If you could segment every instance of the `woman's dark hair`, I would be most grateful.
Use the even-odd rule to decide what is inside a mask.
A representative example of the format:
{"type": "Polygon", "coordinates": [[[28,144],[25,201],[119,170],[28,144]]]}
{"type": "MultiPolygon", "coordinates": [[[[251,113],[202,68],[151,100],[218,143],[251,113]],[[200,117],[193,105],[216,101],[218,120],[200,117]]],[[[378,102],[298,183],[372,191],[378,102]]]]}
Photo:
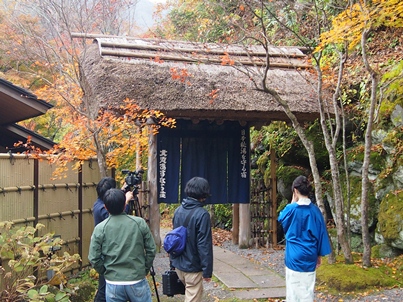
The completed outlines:
{"type": "Polygon", "coordinates": [[[194,198],[198,200],[200,199],[204,199],[210,196],[210,188],[209,184],[207,180],[201,177],[194,177],[188,181],[185,188],[185,192],[188,197],[190,197],[194,198]]]}
{"type": "Polygon", "coordinates": [[[116,215],[120,214],[124,211],[124,207],[126,200],[126,199],[125,195],[123,191],[119,189],[112,188],[107,191],[104,195],[104,201],[103,199],[106,208],[111,215],[116,215]]]}
{"type": "Polygon", "coordinates": [[[292,190],[293,192],[295,188],[296,189],[300,192],[301,195],[307,196],[311,193],[312,189],[312,187],[309,181],[305,176],[301,175],[300,174],[293,182],[292,186],[292,190]]]}
{"type": "Polygon", "coordinates": [[[101,179],[97,185],[96,189],[97,193],[99,199],[103,200],[104,198],[105,193],[110,189],[112,188],[116,188],[116,180],[110,177],[105,177],[101,179]]]}

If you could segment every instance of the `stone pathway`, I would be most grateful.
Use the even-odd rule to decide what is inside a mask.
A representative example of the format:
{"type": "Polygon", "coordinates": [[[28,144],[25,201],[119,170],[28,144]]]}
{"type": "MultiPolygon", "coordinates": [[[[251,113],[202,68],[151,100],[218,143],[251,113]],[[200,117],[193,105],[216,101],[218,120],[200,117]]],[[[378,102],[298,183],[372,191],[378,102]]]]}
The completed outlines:
{"type": "Polygon", "coordinates": [[[285,282],[284,278],[280,276],[275,272],[236,254],[232,252],[216,246],[214,246],[214,269],[213,274],[227,287],[231,290],[234,295],[240,299],[276,298],[281,298],[286,296],[285,282]]]}

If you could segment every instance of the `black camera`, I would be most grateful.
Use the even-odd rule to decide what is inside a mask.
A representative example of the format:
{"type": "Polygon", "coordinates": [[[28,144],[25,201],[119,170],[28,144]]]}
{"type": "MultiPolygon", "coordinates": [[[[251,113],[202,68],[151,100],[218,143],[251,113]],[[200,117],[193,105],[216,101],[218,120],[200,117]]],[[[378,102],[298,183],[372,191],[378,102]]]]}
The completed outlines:
{"type": "Polygon", "coordinates": [[[142,170],[136,171],[132,171],[126,169],[122,170],[123,175],[124,174],[128,174],[127,175],[125,179],[126,186],[130,188],[135,186],[141,183],[142,179],[142,174],[145,172],[142,170]]]}
{"type": "Polygon", "coordinates": [[[128,213],[129,213],[136,216],[143,217],[142,212],[142,207],[139,201],[138,197],[140,186],[141,188],[142,175],[144,172],[143,170],[135,171],[130,171],[125,169],[121,172],[128,175],[125,178],[125,183],[122,189],[125,193],[132,191],[133,195],[133,197],[130,201],[128,205],[129,205],[129,209],[128,213]]]}

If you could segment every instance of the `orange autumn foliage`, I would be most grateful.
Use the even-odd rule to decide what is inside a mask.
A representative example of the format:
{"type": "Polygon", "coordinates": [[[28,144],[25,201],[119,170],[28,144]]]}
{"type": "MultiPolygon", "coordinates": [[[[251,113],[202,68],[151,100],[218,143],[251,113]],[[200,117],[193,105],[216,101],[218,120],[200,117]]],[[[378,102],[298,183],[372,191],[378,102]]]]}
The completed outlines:
{"type": "Polygon", "coordinates": [[[125,99],[122,105],[118,108],[109,107],[100,109],[95,119],[90,119],[86,116],[73,111],[71,113],[71,120],[70,129],[65,135],[62,141],[52,150],[55,155],[54,161],[58,163],[59,167],[55,176],[59,177],[63,176],[63,172],[67,169],[67,162],[76,161],[74,168],[79,168],[81,162],[87,159],[101,156],[105,160],[106,168],[119,168],[124,159],[128,157],[132,157],[136,150],[135,146],[140,146],[140,150],[147,150],[148,136],[150,130],[155,135],[160,127],[175,127],[175,119],[167,118],[159,111],[141,109],[132,99],[125,99]]]}

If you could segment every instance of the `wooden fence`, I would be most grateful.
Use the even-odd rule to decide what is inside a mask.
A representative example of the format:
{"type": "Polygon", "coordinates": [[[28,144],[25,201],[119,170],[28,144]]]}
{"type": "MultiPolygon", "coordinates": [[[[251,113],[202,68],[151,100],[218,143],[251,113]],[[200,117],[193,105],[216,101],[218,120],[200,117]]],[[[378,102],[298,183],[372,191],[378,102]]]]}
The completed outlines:
{"type": "Polygon", "coordinates": [[[0,154],[0,221],[12,221],[18,226],[30,225],[34,226],[38,223],[44,224],[45,228],[40,231],[40,235],[50,232],[61,236],[65,244],[62,248],[61,252],[65,251],[71,254],[80,253],[82,260],[82,266],[88,266],[88,252],[90,239],[94,226],[92,211],[92,206],[97,197],[96,186],[100,178],[100,174],[96,160],[84,162],[80,171],[73,170],[71,164],[65,178],[53,180],[52,175],[56,167],[50,164],[46,158],[36,159],[21,155],[0,154]]]}

